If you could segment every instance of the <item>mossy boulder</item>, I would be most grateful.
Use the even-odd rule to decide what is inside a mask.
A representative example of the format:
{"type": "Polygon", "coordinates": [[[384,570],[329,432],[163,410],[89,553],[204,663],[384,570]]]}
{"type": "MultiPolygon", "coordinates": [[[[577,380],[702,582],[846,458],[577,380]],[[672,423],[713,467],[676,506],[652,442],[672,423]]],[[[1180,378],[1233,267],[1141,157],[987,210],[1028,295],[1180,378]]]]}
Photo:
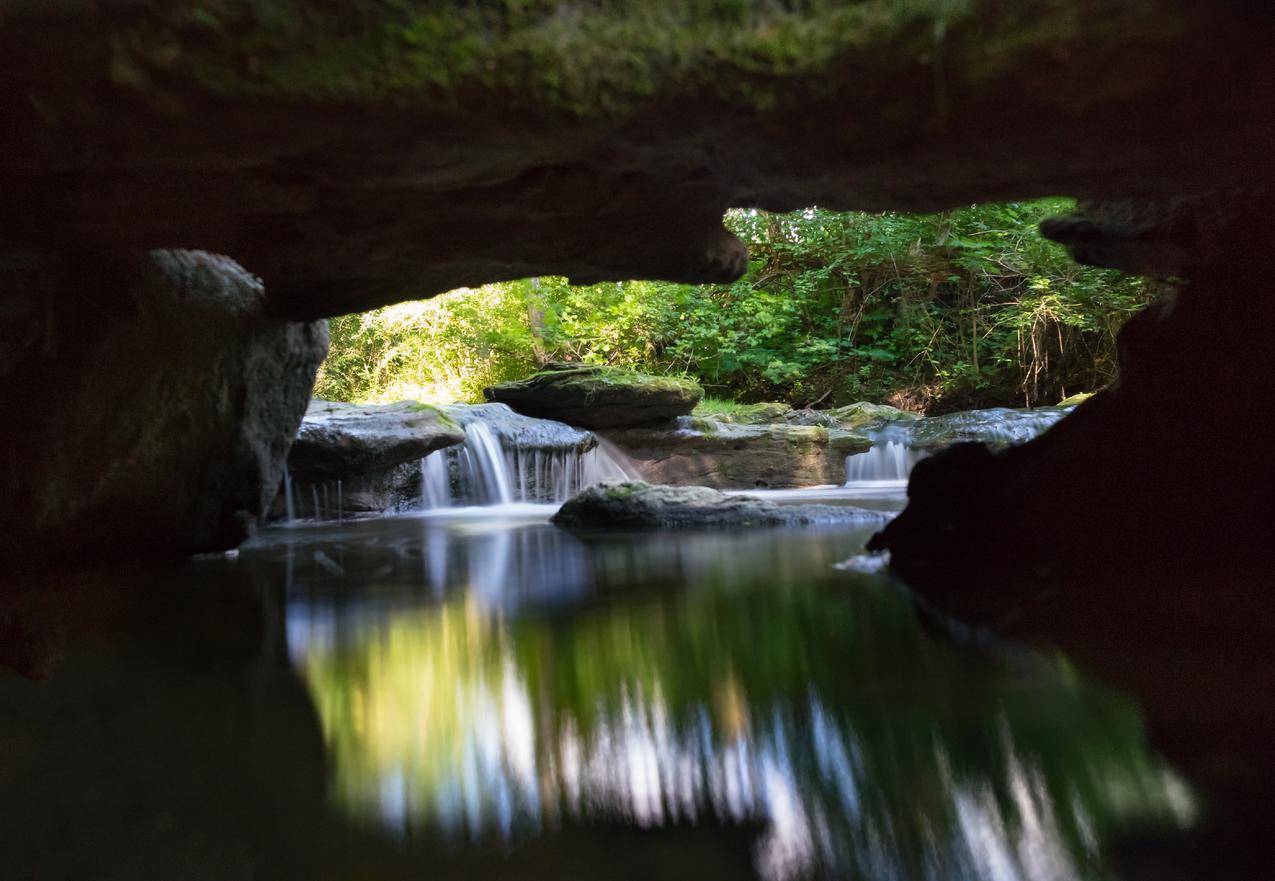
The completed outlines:
{"type": "Polygon", "coordinates": [[[694,409],[693,416],[727,423],[750,425],[776,423],[785,421],[785,415],[792,411],[792,406],[784,402],[760,402],[751,404],[731,404],[727,406],[706,406],[703,402],[694,409]]]}
{"type": "Polygon", "coordinates": [[[1081,392],[1067,397],[1060,401],[1056,406],[1061,407],[1069,407],[1076,406],[1091,398],[1096,393],[1090,392],[1081,392]]]}
{"type": "Polygon", "coordinates": [[[681,377],[659,376],[606,366],[556,363],[526,379],[502,383],[483,390],[487,400],[506,404],[516,411],[529,416],[551,419],[589,428],[616,428],[661,422],[690,413],[703,395],[701,387],[693,380],[681,377]]]}
{"type": "Polygon", "coordinates": [[[906,411],[887,405],[862,401],[840,407],[824,410],[804,409],[791,411],[784,416],[784,420],[795,425],[819,425],[829,428],[852,431],[870,426],[877,426],[896,421],[910,421],[919,418],[917,414],[906,411]]]}
{"type": "Polygon", "coordinates": [[[587,488],[566,502],[552,520],[557,525],[569,528],[600,528],[611,527],[634,528],[731,527],[869,523],[885,521],[887,514],[848,506],[820,505],[781,505],[745,495],[729,495],[707,487],[654,485],[643,482],[619,482],[605,481],[587,488]]]}

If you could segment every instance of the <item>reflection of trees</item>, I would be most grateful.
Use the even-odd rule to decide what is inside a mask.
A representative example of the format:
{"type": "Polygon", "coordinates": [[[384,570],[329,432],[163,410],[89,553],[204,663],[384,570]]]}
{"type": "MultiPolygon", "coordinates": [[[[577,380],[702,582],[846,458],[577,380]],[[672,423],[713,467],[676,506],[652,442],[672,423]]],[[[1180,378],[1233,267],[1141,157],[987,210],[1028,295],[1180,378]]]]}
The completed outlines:
{"type": "Polygon", "coordinates": [[[429,824],[469,835],[516,836],[573,818],[612,817],[647,825],[699,818],[766,819],[769,828],[756,854],[760,868],[775,878],[824,862],[871,877],[983,877],[1061,878],[1087,874],[1096,844],[1133,823],[1181,819],[1188,803],[1173,778],[1146,753],[1137,713],[1125,702],[1049,669],[1010,670],[965,657],[924,637],[907,604],[875,583],[844,580],[832,589],[781,577],[764,588],[742,589],[734,579],[712,578],[711,569],[695,589],[576,609],[570,616],[534,615],[509,620],[468,595],[433,608],[364,617],[325,645],[316,641],[298,659],[313,690],[335,763],[336,791],[348,809],[406,826],[429,824]]]}

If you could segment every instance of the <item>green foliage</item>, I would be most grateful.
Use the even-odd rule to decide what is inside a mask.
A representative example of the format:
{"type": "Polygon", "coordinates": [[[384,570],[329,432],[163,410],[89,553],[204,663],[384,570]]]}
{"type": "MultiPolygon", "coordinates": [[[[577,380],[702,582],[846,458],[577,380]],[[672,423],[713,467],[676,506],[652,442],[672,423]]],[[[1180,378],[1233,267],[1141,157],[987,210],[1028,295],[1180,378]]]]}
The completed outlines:
{"type": "Polygon", "coordinates": [[[840,213],[814,209],[783,215],[754,211],[731,211],[726,224],[748,244],[752,257],[748,274],[731,285],[694,286],[639,280],[572,288],[564,279],[548,278],[493,285],[332,321],[333,352],[321,375],[319,394],[340,399],[387,399],[412,395],[428,400],[478,400],[485,384],[526,375],[551,359],[622,365],[653,373],[695,375],[715,398],[743,401],[783,400],[798,405],[836,405],[858,400],[887,401],[906,408],[939,411],[977,406],[1052,403],[1067,395],[1103,387],[1115,376],[1115,334],[1126,319],[1148,301],[1153,292],[1142,280],[1077,265],[1035,230],[1040,218],[1070,209],[1068,201],[1054,200],[973,207],[934,215],[840,213]]]}

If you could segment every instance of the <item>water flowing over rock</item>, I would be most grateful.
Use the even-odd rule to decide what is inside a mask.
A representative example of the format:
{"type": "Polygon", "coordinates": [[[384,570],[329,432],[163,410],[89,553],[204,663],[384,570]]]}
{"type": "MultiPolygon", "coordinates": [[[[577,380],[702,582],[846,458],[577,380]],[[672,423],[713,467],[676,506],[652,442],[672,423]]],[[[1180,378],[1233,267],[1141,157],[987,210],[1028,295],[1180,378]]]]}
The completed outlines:
{"type": "Polygon", "coordinates": [[[426,509],[478,504],[541,503],[561,503],[584,488],[605,479],[626,479],[638,476],[625,456],[593,433],[551,420],[530,418],[514,412],[504,404],[480,405],[455,405],[443,409],[464,428],[464,442],[460,446],[431,454],[421,460],[421,506],[426,509]]]}
{"type": "Polygon", "coordinates": [[[591,486],[565,503],[553,518],[555,525],[574,528],[626,527],[639,528],[783,526],[883,522],[888,514],[848,506],[828,505],[782,505],[744,495],[729,495],[703,486],[668,486],[629,481],[606,481],[591,486]]]}
{"type": "Polygon", "coordinates": [[[872,443],[871,449],[846,459],[846,485],[872,483],[900,483],[907,480],[915,465],[931,453],[959,443],[980,442],[994,449],[1002,449],[1031,440],[1050,428],[1074,408],[1061,406],[1025,409],[997,408],[959,412],[940,416],[898,419],[864,431],[872,443]]]}
{"type": "Polygon", "coordinates": [[[697,383],[685,378],[650,375],[628,370],[592,365],[556,363],[524,380],[502,383],[483,390],[488,400],[504,403],[522,413],[597,429],[643,425],[689,414],[702,397],[702,391],[697,383]]]}
{"type": "Polygon", "coordinates": [[[3,477],[8,511],[2,537],[17,560],[36,549],[46,557],[55,550],[59,561],[81,558],[186,554],[230,548],[241,542],[273,500],[283,474],[286,455],[306,407],[317,368],[328,347],[323,323],[301,324],[268,316],[262,284],[230,259],[194,251],[155,251],[139,262],[83,266],[70,259],[37,259],[29,274],[4,273],[0,297],[16,284],[43,286],[47,297],[18,323],[38,326],[29,344],[6,349],[0,372],[15,407],[28,421],[26,431],[4,433],[3,477]],[[97,305],[88,319],[78,299],[85,285],[94,289],[97,305]]]}
{"type": "Polygon", "coordinates": [[[644,478],[659,483],[704,485],[720,489],[762,488],[779,489],[843,483],[845,478],[844,463],[846,456],[869,449],[871,441],[859,434],[817,426],[778,424],[734,424],[696,417],[683,417],[671,427],[637,428],[610,431],[605,434],[635,460],[644,478]]]}

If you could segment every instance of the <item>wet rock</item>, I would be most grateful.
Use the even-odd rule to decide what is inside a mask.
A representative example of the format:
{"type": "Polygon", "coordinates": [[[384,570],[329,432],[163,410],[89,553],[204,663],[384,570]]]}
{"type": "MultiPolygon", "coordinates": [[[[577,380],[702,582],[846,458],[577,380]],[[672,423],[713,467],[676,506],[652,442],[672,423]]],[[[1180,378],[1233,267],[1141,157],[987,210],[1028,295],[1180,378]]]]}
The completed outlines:
{"type": "Polygon", "coordinates": [[[438,408],[410,400],[381,405],[332,402],[316,399],[309,405],[288,458],[288,466],[293,478],[314,481],[330,480],[382,471],[407,462],[415,462],[432,451],[461,442],[464,438],[463,431],[451,417],[438,408]]]}
{"type": "Polygon", "coordinates": [[[1093,397],[1094,393],[1090,392],[1083,392],[1071,395],[1058,402],[1057,407],[1074,407],[1093,397]]]}
{"type": "Polygon", "coordinates": [[[606,437],[622,448],[636,463],[644,478],[658,483],[693,484],[725,489],[766,488],[793,488],[845,482],[845,457],[870,449],[871,441],[863,435],[825,427],[780,424],[740,425],[692,417],[671,428],[636,428],[606,432],[606,437]]]}
{"type": "Polygon", "coordinates": [[[463,429],[478,423],[485,425],[507,451],[552,453],[584,453],[597,446],[597,437],[593,432],[577,428],[555,420],[529,417],[514,411],[506,404],[495,403],[471,405],[461,404],[442,407],[442,411],[463,429]]]}
{"type": "Polygon", "coordinates": [[[36,554],[44,561],[176,555],[230,548],[242,541],[273,499],[283,474],[285,459],[308,402],[316,371],[328,348],[325,325],[287,321],[268,315],[262,283],[230,259],[198,251],[155,251],[132,259],[20,254],[4,254],[0,305],[22,302],[29,307],[6,325],[0,376],[15,412],[23,412],[27,428],[4,434],[1,464],[7,515],[1,538],[11,549],[10,559],[36,554]],[[86,289],[93,290],[95,307],[87,312],[80,298],[86,289]],[[44,297],[29,299],[32,288],[44,297]]]}
{"type": "Polygon", "coordinates": [[[907,446],[920,450],[933,450],[969,442],[981,442],[998,449],[1032,440],[1071,412],[1071,406],[1020,409],[1008,408],[991,408],[958,412],[939,416],[921,418],[897,425],[891,431],[900,438],[906,438],[907,446]]]}
{"type": "Polygon", "coordinates": [[[526,415],[557,420],[590,428],[609,428],[633,426],[663,421],[690,413],[702,397],[702,390],[696,382],[687,378],[658,376],[605,366],[557,363],[525,380],[502,383],[483,390],[488,400],[505,404],[526,415]]]}
{"type": "Polygon", "coordinates": [[[587,488],[565,503],[552,520],[556,525],[572,528],[610,527],[631,527],[650,528],[772,526],[881,522],[888,516],[880,512],[845,506],[823,505],[783,505],[743,495],[729,495],[707,487],[654,485],[643,482],[620,482],[606,481],[587,488]]]}

